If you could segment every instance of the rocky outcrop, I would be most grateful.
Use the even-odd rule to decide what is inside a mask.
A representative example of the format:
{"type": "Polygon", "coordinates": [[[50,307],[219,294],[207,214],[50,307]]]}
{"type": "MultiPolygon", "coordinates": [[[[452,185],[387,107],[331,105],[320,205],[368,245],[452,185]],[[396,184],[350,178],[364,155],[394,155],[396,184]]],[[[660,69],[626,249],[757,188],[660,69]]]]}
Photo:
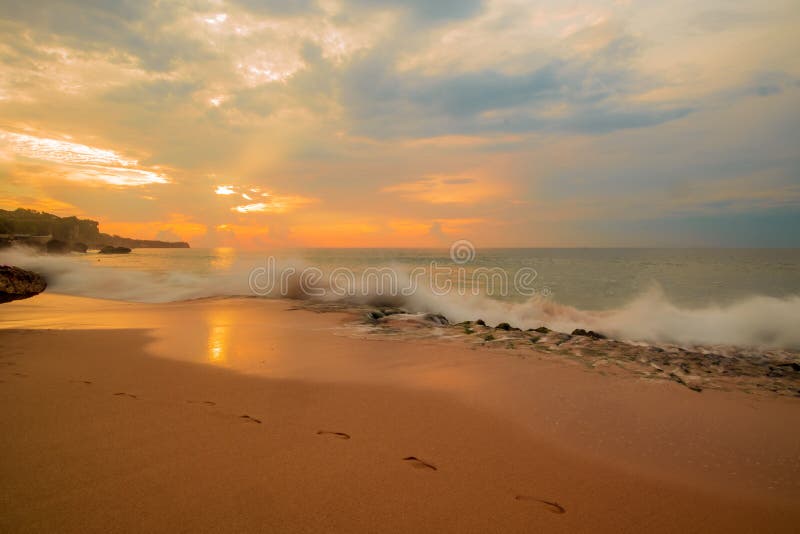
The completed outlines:
{"type": "Polygon", "coordinates": [[[572,333],[573,336],[583,336],[591,338],[596,340],[601,339],[606,339],[605,335],[595,332],[591,330],[587,331],[583,329],[575,329],[572,333]]]}
{"type": "Polygon", "coordinates": [[[46,281],[41,275],[15,267],[0,265],[0,303],[32,297],[44,291],[47,286],[46,281]]]}
{"type": "Polygon", "coordinates": [[[117,247],[108,245],[101,248],[99,252],[101,254],[127,254],[131,252],[130,248],[121,246],[117,247]]]}
{"type": "Polygon", "coordinates": [[[99,222],[75,217],[62,217],[38,211],[19,208],[12,211],[0,209],[0,248],[12,242],[45,251],[47,242],[53,239],[69,244],[87,243],[91,249],[106,246],[137,248],[190,248],[187,242],[168,242],[153,240],[140,240],[99,232],[99,222]]]}
{"type": "Polygon", "coordinates": [[[438,325],[450,325],[449,321],[444,315],[435,313],[426,313],[423,317],[424,320],[438,325]]]}
{"type": "Polygon", "coordinates": [[[71,248],[69,244],[60,240],[54,239],[46,242],[46,252],[49,254],[65,254],[69,253],[71,248]]]}

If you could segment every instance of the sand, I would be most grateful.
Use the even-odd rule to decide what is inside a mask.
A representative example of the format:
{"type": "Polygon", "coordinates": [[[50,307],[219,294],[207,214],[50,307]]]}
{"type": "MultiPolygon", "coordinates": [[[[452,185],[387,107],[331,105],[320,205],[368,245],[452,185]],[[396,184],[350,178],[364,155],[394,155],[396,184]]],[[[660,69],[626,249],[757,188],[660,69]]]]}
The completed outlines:
{"type": "Polygon", "coordinates": [[[724,391],[695,393],[679,385],[600,373],[542,353],[524,359],[492,350],[473,350],[445,341],[374,339],[347,324],[351,316],[292,310],[292,302],[237,299],[146,305],[46,295],[0,307],[0,532],[606,532],[792,532],[800,520],[800,400],[724,391]]]}

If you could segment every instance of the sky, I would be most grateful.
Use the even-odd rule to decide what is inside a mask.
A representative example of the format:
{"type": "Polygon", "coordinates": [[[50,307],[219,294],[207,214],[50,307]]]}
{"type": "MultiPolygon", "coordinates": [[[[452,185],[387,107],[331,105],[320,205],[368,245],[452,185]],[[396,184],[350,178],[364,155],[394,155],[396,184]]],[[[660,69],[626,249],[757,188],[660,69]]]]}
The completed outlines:
{"type": "Polygon", "coordinates": [[[99,220],[103,231],[144,239],[187,240],[196,247],[439,247],[464,238],[484,247],[547,246],[800,246],[800,5],[796,0],[610,1],[435,0],[46,0],[0,0],[0,209],[23,207],[99,220]]]}

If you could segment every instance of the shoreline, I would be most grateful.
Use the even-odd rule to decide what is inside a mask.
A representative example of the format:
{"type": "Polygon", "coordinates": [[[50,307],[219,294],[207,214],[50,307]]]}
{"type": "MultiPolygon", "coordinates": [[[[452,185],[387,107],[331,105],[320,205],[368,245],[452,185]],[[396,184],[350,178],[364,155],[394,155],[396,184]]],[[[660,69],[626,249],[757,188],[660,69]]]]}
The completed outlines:
{"type": "Polygon", "coordinates": [[[474,350],[462,344],[432,340],[357,339],[350,328],[351,316],[294,309],[290,302],[243,299],[150,305],[46,295],[5,305],[0,323],[2,420],[5,429],[1,508],[6,528],[19,531],[34,516],[66,526],[65,530],[100,530],[111,525],[110,509],[130,528],[140,520],[130,508],[141,508],[153,516],[151,526],[177,525],[209,503],[199,492],[212,493],[220,504],[197,516],[197,529],[210,530],[229,521],[233,531],[269,524],[292,530],[433,530],[467,531],[544,529],[557,531],[598,530],[760,530],[789,531],[800,517],[797,454],[800,449],[800,413],[796,398],[750,396],[737,391],[694,391],[667,381],[655,382],[593,371],[542,353],[523,359],[501,350],[474,350]],[[304,516],[297,501],[322,512],[315,518],[304,516]],[[316,431],[347,433],[348,439],[316,431]],[[542,500],[564,507],[563,515],[542,500]],[[181,504],[172,510],[162,500],[181,504]]]}

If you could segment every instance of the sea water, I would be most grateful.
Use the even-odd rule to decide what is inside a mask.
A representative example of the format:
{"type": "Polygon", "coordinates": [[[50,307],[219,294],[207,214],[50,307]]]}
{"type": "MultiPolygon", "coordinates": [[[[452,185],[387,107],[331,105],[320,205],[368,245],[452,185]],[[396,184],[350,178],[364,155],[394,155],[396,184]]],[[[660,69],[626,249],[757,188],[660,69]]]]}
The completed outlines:
{"type": "Polygon", "coordinates": [[[73,254],[66,256],[45,256],[12,249],[0,250],[0,263],[13,264],[46,274],[50,291],[65,294],[144,302],[160,302],[212,297],[256,296],[336,299],[344,295],[330,289],[330,273],[353,273],[338,279],[356,284],[343,300],[379,305],[391,304],[416,312],[444,313],[451,321],[483,319],[494,323],[505,321],[524,328],[544,325],[565,330],[575,327],[594,328],[633,340],[715,344],[759,344],[792,348],[800,347],[800,249],[470,249],[465,256],[454,256],[453,249],[290,249],[255,251],[218,248],[214,249],[137,249],[127,255],[73,254]],[[311,268],[320,274],[311,285],[322,291],[311,295],[299,289],[296,278],[311,268]],[[275,275],[275,285],[266,293],[253,285],[254,271],[275,275]],[[515,283],[515,274],[527,273],[525,287],[515,283]],[[390,272],[397,274],[394,288],[386,276],[390,272]],[[287,275],[288,285],[280,289],[280,275],[287,275]],[[373,272],[372,283],[364,282],[363,274],[373,272]],[[432,282],[431,272],[438,272],[437,283],[432,282]],[[414,272],[423,274],[411,284],[414,272]]]}

